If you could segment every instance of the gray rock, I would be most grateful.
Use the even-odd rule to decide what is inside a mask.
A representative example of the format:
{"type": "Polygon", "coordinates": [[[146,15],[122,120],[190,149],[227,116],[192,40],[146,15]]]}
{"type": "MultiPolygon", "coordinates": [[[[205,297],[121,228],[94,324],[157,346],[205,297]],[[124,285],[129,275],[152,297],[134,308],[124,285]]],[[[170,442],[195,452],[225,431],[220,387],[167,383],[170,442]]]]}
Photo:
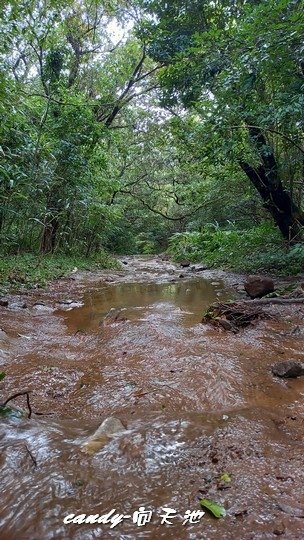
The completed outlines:
{"type": "Polygon", "coordinates": [[[218,319],[218,323],[219,323],[221,327],[228,331],[234,330],[234,328],[232,324],[226,319],[220,319],[222,318],[218,319]]]}
{"type": "Polygon", "coordinates": [[[58,302],[59,305],[61,306],[60,309],[69,310],[77,308],[83,307],[83,302],[66,299],[68,300],[63,300],[58,302]]]}
{"type": "Polygon", "coordinates": [[[183,269],[184,268],[190,267],[190,262],[185,260],[181,262],[180,265],[183,269]]]}
{"type": "Polygon", "coordinates": [[[272,366],[272,373],[276,376],[283,378],[295,378],[299,376],[304,375],[304,363],[298,361],[290,360],[288,361],[278,362],[272,366]]]}
{"type": "Polygon", "coordinates": [[[274,281],[270,277],[266,277],[257,275],[249,275],[244,285],[245,290],[251,298],[260,298],[274,291],[274,281]]]}
{"type": "Polygon", "coordinates": [[[7,334],[1,327],[0,329],[0,340],[4,340],[8,338],[7,334]]]}
{"type": "Polygon", "coordinates": [[[15,302],[17,303],[12,303],[11,306],[13,309],[26,309],[28,307],[26,303],[27,302],[15,302]]]}

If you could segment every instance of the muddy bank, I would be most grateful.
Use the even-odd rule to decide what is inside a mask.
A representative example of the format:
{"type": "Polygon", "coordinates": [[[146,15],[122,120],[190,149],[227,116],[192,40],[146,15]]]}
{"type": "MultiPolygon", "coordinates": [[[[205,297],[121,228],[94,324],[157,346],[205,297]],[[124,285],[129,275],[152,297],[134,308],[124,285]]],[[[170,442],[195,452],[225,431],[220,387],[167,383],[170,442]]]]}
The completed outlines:
{"type": "MultiPolygon", "coordinates": [[[[123,271],[74,274],[72,278],[55,282],[46,290],[37,290],[10,300],[10,307],[1,307],[1,367],[8,375],[1,385],[1,394],[6,396],[20,390],[30,389],[33,411],[53,414],[25,419],[7,418],[1,419],[1,538],[59,538],[88,539],[100,537],[112,538],[251,539],[281,537],[291,539],[303,538],[303,460],[304,378],[283,380],[272,377],[271,366],[279,360],[303,360],[303,308],[299,306],[272,306],[267,309],[280,316],[259,323],[235,335],[200,324],[202,313],[215,300],[225,301],[235,297],[236,276],[210,271],[193,272],[156,259],[126,258],[123,271]],[[70,513],[104,514],[113,508],[124,514],[132,514],[141,505],[154,511],[153,522],[139,529],[130,518],[113,530],[107,526],[63,524],[63,518],[70,513]],[[107,416],[118,417],[126,428],[92,456],[83,455],[81,445],[107,416]],[[181,525],[185,511],[199,509],[198,498],[200,494],[223,504],[228,515],[218,521],[206,514],[199,524],[181,525]],[[158,519],[163,507],[175,509],[177,513],[173,526],[161,526],[158,519]],[[218,479],[226,472],[232,477],[229,485],[224,487],[218,479]]],[[[18,406],[24,406],[23,398],[18,398],[18,406]]]]}

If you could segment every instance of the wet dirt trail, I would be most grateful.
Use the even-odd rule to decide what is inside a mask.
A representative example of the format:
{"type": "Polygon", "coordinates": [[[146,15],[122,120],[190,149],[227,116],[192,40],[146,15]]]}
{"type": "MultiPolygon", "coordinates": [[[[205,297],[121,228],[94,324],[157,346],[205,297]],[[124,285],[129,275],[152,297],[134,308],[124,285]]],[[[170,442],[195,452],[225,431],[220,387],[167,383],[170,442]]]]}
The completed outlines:
{"type": "MultiPolygon", "coordinates": [[[[94,273],[75,273],[72,278],[56,281],[46,290],[36,290],[12,300],[8,308],[1,307],[0,368],[7,374],[0,387],[2,398],[30,388],[33,412],[52,413],[48,416],[32,415],[32,419],[0,418],[1,469],[0,540],[42,540],[59,539],[90,540],[95,538],[142,539],[237,540],[282,538],[293,540],[304,538],[303,451],[304,415],[304,378],[281,380],[271,375],[271,365],[281,359],[304,359],[303,309],[299,306],[287,306],[281,316],[235,334],[211,328],[200,323],[204,311],[214,300],[234,298],[235,293],[231,285],[236,278],[218,272],[181,270],[168,262],[141,257],[128,257],[123,270],[94,273]],[[153,511],[153,519],[145,527],[139,527],[129,518],[115,528],[99,524],[64,524],[62,519],[69,514],[105,514],[113,509],[124,515],[132,515],[141,505],[153,511]],[[119,418],[126,427],[93,455],[81,453],[81,445],[109,415],[119,418]],[[182,524],[186,510],[199,510],[198,495],[220,502],[227,510],[227,516],[218,520],[206,514],[198,524],[182,524]],[[172,526],[159,524],[164,507],[176,510],[172,526]],[[228,485],[218,479],[226,472],[232,479],[228,485]],[[20,307],[25,300],[28,309],[20,307]]],[[[24,397],[14,402],[25,409],[24,397]]]]}

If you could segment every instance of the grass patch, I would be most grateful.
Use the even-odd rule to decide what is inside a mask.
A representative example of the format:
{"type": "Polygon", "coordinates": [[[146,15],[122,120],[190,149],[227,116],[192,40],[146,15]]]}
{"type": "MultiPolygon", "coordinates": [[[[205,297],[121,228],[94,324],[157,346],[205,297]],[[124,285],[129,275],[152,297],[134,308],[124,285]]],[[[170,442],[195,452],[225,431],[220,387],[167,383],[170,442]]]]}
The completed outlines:
{"type": "Polygon", "coordinates": [[[70,274],[75,267],[81,270],[108,269],[119,269],[120,265],[118,261],[106,252],[101,252],[93,258],[86,259],[81,257],[60,255],[52,255],[38,256],[30,253],[24,254],[5,256],[0,256],[0,290],[1,294],[11,291],[17,291],[25,288],[44,287],[52,280],[64,277],[70,274]]]}

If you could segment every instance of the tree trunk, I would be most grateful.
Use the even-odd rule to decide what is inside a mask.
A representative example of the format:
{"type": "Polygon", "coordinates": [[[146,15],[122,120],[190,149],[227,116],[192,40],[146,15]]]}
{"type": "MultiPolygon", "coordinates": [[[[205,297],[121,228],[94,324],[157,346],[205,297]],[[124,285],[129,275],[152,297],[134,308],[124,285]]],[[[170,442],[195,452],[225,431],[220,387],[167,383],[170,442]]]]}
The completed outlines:
{"type": "Polygon", "coordinates": [[[41,240],[40,249],[41,253],[45,254],[54,252],[56,244],[57,234],[58,229],[59,225],[58,219],[54,217],[50,218],[51,217],[46,217],[44,223],[44,227],[41,240]]]}
{"type": "Polygon", "coordinates": [[[302,238],[301,227],[304,223],[304,215],[302,211],[294,202],[290,194],[284,187],[280,179],[278,169],[274,155],[261,131],[257,128],[250,128],[249,133],[251,140],[256,144],[262,163],[255,168],[246,162],[241,161],[240,166],[259,193],[263,201],[265,208],[269,211],[282,234],[285,239],[292,243],[300,242],[302,238]]]}

